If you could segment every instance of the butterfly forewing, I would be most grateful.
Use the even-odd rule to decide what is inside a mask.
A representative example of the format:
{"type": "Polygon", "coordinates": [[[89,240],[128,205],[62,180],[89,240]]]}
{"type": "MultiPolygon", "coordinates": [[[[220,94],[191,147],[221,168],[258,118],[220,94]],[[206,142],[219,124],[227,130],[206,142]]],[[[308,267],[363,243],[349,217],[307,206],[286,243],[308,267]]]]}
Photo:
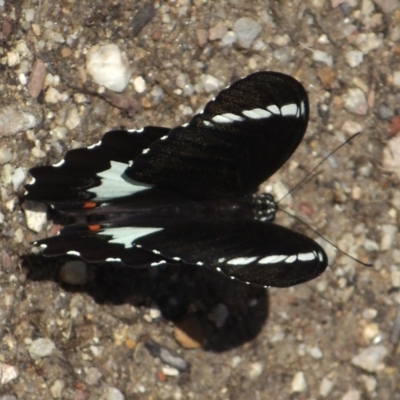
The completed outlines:
{"type": "Polygon", "coordinates": [[[136,180],[164,186],[194,195],[208,198],[235,197],[255,191],[257,187],[283,165],[301,142],[307,127],[309,108],[307,95],[302,85],[292,77],[275,72],[258,72],[238,81],[223,91],[212,101],[207,104],[203,113],[195,115],[187,126],[172,129],[167,138],[153,143],[148,152],[137,157],[127,171],[127,175],[136,180]]]}
{"type": "Polygon", "coordinates": [[[75,204],[80,204],[89,200],[103,201],[132,194],[135,190],[134,184],[130,185],[123,184],[130,178],[124,177],[124,172],[130,162],[154,141],[168,134],[169,128],[147,126],[139,131],[132,131],[120,130],[107,132],[99,143],[87,148],[81,148],[69,151],[63,161],[53,166],[42,166],[31,169],[30,173],[35,179],[34,184],[26,185],[28,199],[56,204],[61,208],[63,204],[68,207],[75,204]],[[109,186],[103,189],[102,184],[109,182],[109,186]]]}

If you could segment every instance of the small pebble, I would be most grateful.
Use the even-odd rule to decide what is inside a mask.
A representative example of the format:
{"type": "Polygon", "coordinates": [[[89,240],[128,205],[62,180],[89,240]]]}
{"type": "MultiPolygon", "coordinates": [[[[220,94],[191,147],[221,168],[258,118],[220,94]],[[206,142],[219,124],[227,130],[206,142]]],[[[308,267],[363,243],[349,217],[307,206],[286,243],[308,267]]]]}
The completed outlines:
{"type": "Polygon", "coordinates": [[[44,227],[47,223],[47,208],[46,204],[37,202],[29,201],[24,202],[24,209],[25,217],[28,228],[35,232],[39,232],[43,231],[44,227]]]}
{"type": "Polygon", "coordinates": [[[24,181],[25,181],[26,177],[26,173],[23,169],[22,167],[19,167],[15,169],[12,175],[11,179],[13,186],[14,191],[16,192],[24,181]]]}
{"type": "Polygon", "coordinates": [[[31,129],[37,125],[39,121],[37,119],[34,114],[24,111],[20,111],[10,106],[7,106],[0,109],[0,136],[11,136],[26,130],[31,129]]]}
{"type": "Polygon", "coordinates": [[[212,41],[219,40],[223,38],[226,34],[228,30],[224,23],[225,22],[219,21],[217,24],[210,28],[209,33],[209,40],[212,41]]]}
{"type": "Polygon", "coordinates": [[[309,349],[308,352],[312,358],[317,359],[321,359],[323,356],[323,354],[319,347],[313,347],[309,349]]]}
{"type": "Polygon", "coordinates": [[[364,56],[362,52],[357,50],[351,50],[346,53],[345,56],[346,61],[350,67],[354,68],[358,66],[363,62],[364,56]]]}
{"type": "Polygon", "coordinates": [[[314,61],[323,63],[330,67],[334,66],[333,65],[333,57],[325,52],[319,50],[315,50],[314,52],[313,50],[313,59],[314,61]]]}
{"type": "Polygon", "coordinates": [[[195,349],[201,347],[205,340],[204,335],[203,327],[200,322],[196,317],[192,316],[186,316],[176,323],[174,331],[174,337],[178,344],[184,348],[189,349],[195,349]]]}
{"type": "Polygon", "coordinates": [[[363,350],[357,355],[353,357],[351,361],[353,365],[360,368],[365,371],[373,373],[377,371],[381,364],[382,364],[383,360],[388,353],[387,349],[382,345],[378,345],[376,346],[372,346],[367,348],[363,350]]]}
{"type": "Polygon", "coordinates": [[[205,91],[205,92],[210,93],[215,91],[219,89],[223,86],[223,83],[218,79],[212,76],[207,74],[203,74],[202,76],[201,74],[201,82],[205,91]]]}
{"type": "Polygon", "coordinates": [[[380,34],[378,35],[372,32],[368,33],[361,33],[356,36],[355,43],[358,48],[365,54],[367,54],[372,51],[380,47],[383,42],[383,36],[380,34]]]}
{"type": "Polygon", "coordinates": [[[20,54],[16,51],[15,52],[14,50],[7,53],[7,64],[10,68],[15,66],[19,64],[21,60],[20,58],[20,54]]]}
{"type": "Polygon", "coordinates": [[[254,362],[249,365],[247,372],[249,378],[253,380],[257,379],[260,376],[264,369],[264,365],[260,362],[254,362]]]}
{"type": "Polygon", "coordinates": [[[69,108],[66,118],[65,122],[65,126],[70,130],[72,130],[78,127],[80,123],[80,116],[77,107],[72,106],[72,107],[69,108]]]}
{"type": "Polygon", "coordinates": [[[341,399],[342,400],[361,400],[361,392],[357,390],[353,389],[350,389],[345,393],[341,399]]]}
{"type": "Polygon", "coordinates": [[[85,382],[90,385],[96,385],[102,376],[102,373],[97,369],[99,368],[91,367],[85,371],[86,373],[85,382]]]}
{"type": "Polygon", "coordinates": [[[345,96],[345,100],[344,107],[348,112],[360,115],[365,115],[368,110],[368,104],[364,93],[361,89],[357,88],[351,88],[345,96]]]}
{"type": "Polygon", "coordinates": [[[400,136],[395,136],[386,142],[386,146],[383,150],[383,168],[388,171],[393,172],[400,180],[400,136]]]}
{"type": "Polygon", "coordinates": [[[17,367],[4,363],[0,363],[0,386],[6,385],[6,384],[15,379],[19,376],[19,371],[17,367]]]}
{"type": "Polygon", "coordinates": [[[177,369],[179,371],[184,372],[189,370],[190,366],[187,361],[173,352],[169,349],[160,345],[156,342],[152,340],[148,340],[145,344],[145,346],[151,355],[160,359],[161,361],[170,366],[177,369]]]}
{"type": "Polygon", "coordinates": [[[55,348],[54,342],[47,338],[40,338],[35,340],[29,345],[28,350],[29,353],[32,359],[35,360],[49,356],[50,356],[55,348]]]}
{"type": "Polygon", "coordinates": [[[133,84],[134,88],[137,93],[142,93],[146,91],[146,83],[142,76],[138,76],[140,77],[136,77],[133,81],[133,84]]]}
{"type": "Polygon", "coordinates": [[[102,400],[125,400],[125,396],[123,394],[118,388],[114,387],[109,387],[106,389],[105,396],[102,397],[102,400]]]}
{"type": "Polygon", "coordinates": [[[97,84],[105,87],[110,90],[117,92],[121,92],[125,90],[131,78],[131,73],[129,63],[126,57],[114,43],[102,46],[96,46],[89,50],[86,56],[86,69],[89,74],[97,84]]]}
{"type": "Polygon", "coordinates": [[[234,23],[233,30],[236,36],[238,45],[243,48],[249,48],[254,40],[260,33],[262,29],[261,25],[260,25],[254,20],[250,18],[244,17],[239,19],[234,23]]]}
{"type": "Polygon", "coordinates": [[[388,106],[388,105],[384,103],[380,103],[377,108],[377,117],[382,120],[389,120],[393,118],[395,114],[393,109],[388,106]]]}
{"type": "Polygon", "coordinates": [[[87,281],[87,264],[80,260],[71,260],[73,261],[68,261],[61,266],[59,273],[59,275],[62,281],[68,284],[75,285],[84,285],[87,281]]]}
{"type": "Polygon", "coordinates": [[[11,161],[12,157],[12,154],[10,150],[4,147],[0,148],[0,164],[2,165],[7,163],[11,161]]]}
{"type": "Polygon", "coordinates": [[[301,370],[294,375],[291,385],[291,393],[300,393],[306,390],[307,388],[307,383],[305,379],[304,373],[301,370]]]}
{"type": "Polygon", "coordinates": [[[383,224],[381,228],[380,250],[383,251],[389,250],[392,246],[396,236],[398,232],[398,227],[395,225],[387,224],[383,224]]]}
{"type": "Polygon", "coordinates": [[[58,379],[54,381],[54,383],[50,386],[49,390],[52,397],[58,399],[56,398],[61,398],[65,386],[65,382],[59,379],[58,379]]]}
{"type": "Polygon", "coordinates": [[[323,397],[327,397],[333,389],[334,383],[332,380],[326,377],[324,377],[320,385],[319,390],[319,394],[323,397]]]}
{"type": "Polygon", "coordinates": [[[398,87],[399,89],[400,87],[400,71],[394,71],[393,74],[393,82],[394,86],[398,87]]]}
{"type": "Polygon", "coordinates": [[[221,44],[225,46],[231,45],[232,44],[236,42],[237,38],[236,34],[232,31],[228,31],[221,40],[221,44]]]}
{"type": "Polygon", "coordinates": [[[47,90],[44,97],[45,102],[51,104],[56,104],[60,102],[63,102],[67,100],[69,96],[68,94],[64,92],[64,93],[59,92],[55,87],[50,86],[47,90]]]}
{"type": "Polygon", "coordinates": [[[364,381],[365,387],[369,393],[373,393],[376,389],[377,385],[377,380],[372,376],[368,375],[364,375],[360,378],[364,381]]]}

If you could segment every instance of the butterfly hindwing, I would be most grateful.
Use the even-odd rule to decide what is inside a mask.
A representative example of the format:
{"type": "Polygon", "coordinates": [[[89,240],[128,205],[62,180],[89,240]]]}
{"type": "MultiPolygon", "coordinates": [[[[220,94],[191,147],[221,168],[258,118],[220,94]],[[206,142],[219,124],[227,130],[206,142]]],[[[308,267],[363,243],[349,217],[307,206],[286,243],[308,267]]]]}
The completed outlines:
{"type": "Polygon", "coordinates": [[[292,286],[312,279],[320,275],[327,268],[327,258],[323,249],[313,240],[303,235],[273,223],[265,223],[258,221],[215,221],[196,224],[181,224],[170,229],[165,229],[137,239],[136,244],[142,248],[170,259],[192,265],[205,266],[215,269],[232,278],[250,283],[267,286],[282,287],[292,286]]]}

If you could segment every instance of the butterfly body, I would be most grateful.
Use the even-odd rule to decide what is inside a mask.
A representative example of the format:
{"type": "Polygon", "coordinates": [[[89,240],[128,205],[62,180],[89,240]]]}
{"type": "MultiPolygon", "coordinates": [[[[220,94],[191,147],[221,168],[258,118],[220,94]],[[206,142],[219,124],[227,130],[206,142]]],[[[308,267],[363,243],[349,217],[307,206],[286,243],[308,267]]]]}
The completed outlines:
{"type": "Polygon", "coordinates": [[[309,108],[307,95],[302,85],[293,78],[276,72],[258,72],[240,80],[224,90],[187,124],[172,129],[148,126],[139,131],[112,131],[107,133],[97,145],[68,152],[64,161],[54,166],[37,167],[30,171],[36,182],[27,186],[27,199],[49,203],[58,212],[71,218],[58,236],[38,241],[44,255],[53,256],[64,254],[78,255],[89,261],[120,261],[132,267],[156,266],[166,262],[175,262],[212,268],[232,278],[260,285],[284,287],[304,282],[321,274],[327,266],[327,257],[322,248],[310,238],[273,223],[277,206],[270,194],[254,195],[257,187],[283,165],[300,143],[306,130],[309,108]]]}

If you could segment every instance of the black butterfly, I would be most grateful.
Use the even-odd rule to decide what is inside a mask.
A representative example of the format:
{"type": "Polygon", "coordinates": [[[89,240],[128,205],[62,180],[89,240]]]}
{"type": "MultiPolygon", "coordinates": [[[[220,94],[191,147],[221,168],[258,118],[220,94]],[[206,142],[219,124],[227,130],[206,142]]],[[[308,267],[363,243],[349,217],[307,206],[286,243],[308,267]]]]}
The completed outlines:
{"type": "Polygon", "coordinates": [[[307,93],[301,84],[292,77],[276,72],[258,72],[239,80],[223,91],[187,124],[173,129],[149,126],[139,130],[120,130],[107,132],[99,143],[90,147],[69,151],[64,160],[55,165],[36,167],[29,172],[36,179],[27,189],[26,199],[47,203],[70,220],[57,236],[37,241],[45,256],[76,255],[90,262],[119,261],[131,267],[155,266],[168,262],[178,262],[215,269],[232,278],[259,285],[286,287],[301,283],[317,277],[326,269],[328,260],[324,250],[312,239],[273,223],[277,206],[270,194],[252,195],[260,184],[280,168],[292,154],[302,140],[308,123],[309,107],[307,93]]]}

